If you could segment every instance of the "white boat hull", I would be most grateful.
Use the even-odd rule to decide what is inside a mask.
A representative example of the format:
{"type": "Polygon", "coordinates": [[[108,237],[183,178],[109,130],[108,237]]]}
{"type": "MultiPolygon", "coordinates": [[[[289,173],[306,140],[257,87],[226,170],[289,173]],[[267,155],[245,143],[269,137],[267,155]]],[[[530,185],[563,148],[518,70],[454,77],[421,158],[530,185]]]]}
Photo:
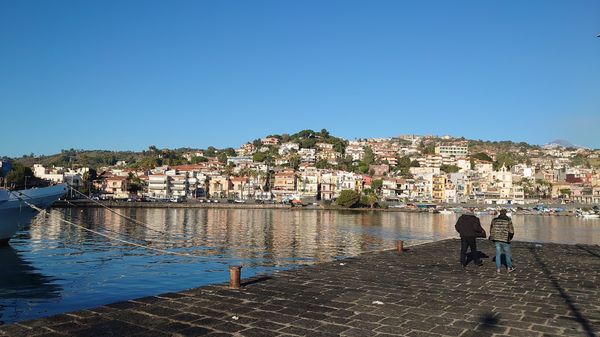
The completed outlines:
{"type": "Polygon", "coordinates": [[[63,184],[54,186],[16,191],[12,191],[0,190],[0,244],[6,244],[11,237],[15,234],[19,227],[28,223],[38,212],[26,204],[29,203],[43,209],[49,208],[52,204],[67,192],[67,186],[63,184]]]}

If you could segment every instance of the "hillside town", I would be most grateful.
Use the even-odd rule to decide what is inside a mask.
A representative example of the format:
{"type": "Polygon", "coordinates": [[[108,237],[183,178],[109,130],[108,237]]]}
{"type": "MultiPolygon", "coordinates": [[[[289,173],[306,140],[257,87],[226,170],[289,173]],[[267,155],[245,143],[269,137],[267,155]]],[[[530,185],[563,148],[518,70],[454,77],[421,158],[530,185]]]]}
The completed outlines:
{"type": "Polygon", "coordinates": [[[117,161],[113,164],[91,168],[74,164],[63,167],[34,164],[31,171],[35,177],[57,183],[66,182],[95,198],[122,200],[143,200],[206,201],[227,199],[239,202],[255,201],[312,203],[335,201],[345,189],[354,191],[366,199],[371,206],[408,202],[445,203],[472,203],[488,205],[518,205],[548,201],[563,203],[600,204],[600,171],[597,166],[600,151],[553,144],[545,146],[532,146],[524,143],[471,141],[464,138],[408,135],[386,138],[357,139],[350,141],[330,136],[326,129],[319,132],[305,130],[293,135],[274,135],[243,144],[239,148],[222,151],[214,149],[184,151],[177,154],[177,160],[166,160],[174,156],[172,152],[151,147],[137,163],[117,161]]]}

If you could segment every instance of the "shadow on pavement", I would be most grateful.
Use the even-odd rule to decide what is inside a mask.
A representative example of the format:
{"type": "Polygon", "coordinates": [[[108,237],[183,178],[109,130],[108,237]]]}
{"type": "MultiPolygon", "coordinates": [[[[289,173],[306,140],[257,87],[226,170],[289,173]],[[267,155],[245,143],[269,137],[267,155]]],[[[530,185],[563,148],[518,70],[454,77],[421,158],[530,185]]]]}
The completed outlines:
{"type": "Polygon", "coordinates": [[[543,260],[542,260],[537,251],[535,247],[528,247],[533,256],[535,260],[538,264],[546,276],[551,282],[554,287],[559,293],[569,308],[575,316],[575,320],[581,325],[586,333],[590,337],[597,337],[589,321],[583,316],[574,302],[567,292],[561,287],[558,281],[552,274],[543,260]]]}
{"type": "Polygon", "coordinates": [[[272,279],[272,277],[268,276],[261,276],[263,277],[259,277],[253,278],[241,283],[240,286],[245,287],[243,286],[248,286],[254,284],[266,281],[272,279]]]}
{"type": "Polygon", "coordinates": [[[594,251],[588,248],[581,245],[576,245],[576,247],[587,252],[588,253],[596,257],[600,258],[600,253],[594,251]]]}

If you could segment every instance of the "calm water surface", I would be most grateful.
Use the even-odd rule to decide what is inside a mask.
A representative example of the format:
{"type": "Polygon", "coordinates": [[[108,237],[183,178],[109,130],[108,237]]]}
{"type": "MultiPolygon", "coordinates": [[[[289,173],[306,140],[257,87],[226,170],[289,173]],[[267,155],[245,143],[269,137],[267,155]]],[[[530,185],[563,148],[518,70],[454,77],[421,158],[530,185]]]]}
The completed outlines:
{"type": "MultiPolygon", "coordinates": [[[[228,265],[243,265],[242,276],[247,277],[360,254],[367,251],[393,249],[397,240],[402,239],[411,244],[455,237],[454,226],[457,216],[448,215],[393,212],[355,212],[310,210],[174,209],[119,209],[120,213],[149,224],[150,228],[140,226],[102,209],[53,209],[48,216],[38,216],[28,228],[23,228],[11,242],[11,247],[0,248],[1,273],[0,280],[0,324],[41,317],[139,297],[186,289],[208,284],[228,282],[228,265]],[[156,248],[188,254],[194,256],[176,256],[127,245],[98,236],[64,223],[59,219],[66,219],[99,232],[156,248]]],[[[600,242],[600,221],[566,217],[515,216],[516,239],[527,241],[596,244],[600,242]]],[[[488,231],[491,218],[483,216],[482,222],[488,231]]]]}

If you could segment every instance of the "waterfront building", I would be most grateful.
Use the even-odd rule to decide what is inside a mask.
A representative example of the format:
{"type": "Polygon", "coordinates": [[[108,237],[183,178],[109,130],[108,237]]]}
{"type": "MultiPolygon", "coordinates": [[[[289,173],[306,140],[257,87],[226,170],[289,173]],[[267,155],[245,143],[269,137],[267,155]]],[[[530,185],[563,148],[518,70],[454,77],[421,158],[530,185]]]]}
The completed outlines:
{"type": "Polygon", "coordinates": [[[439,203],[447,201],[446,200],[445,192],[447,180],[446,182],[446,177],[443,173],[439,175],[433,175],[432,178],[432,201],[439,203]]]}
{"type": "Polygon", "coordinates": [[[209,182],[209,190],[208,190],[210,198],[224,198],[228,197],[229,193],[232,189],[232,184],[228,176],[220,175],[211,176],[209,182]]]}
{"type": "Polygon", "coordinates": [[[348,145],[345,150],[346,155],[351,157],[353,161],[359,161],[363,159],[364,153],[364,146],[362,142],[356,141],[350,141],[348,145]]]}
{"type": "Polygon", "coordinates": [[[227,165],[234,164],[232,165],[239,166],[245,166],[253,164],[253,160],[252,156],[239,156],[237,157],[229,157],[227,160],[227,165]]]}
{"type": "Polygon", "coordinates": [[[481,176],[484,176],[490,174],[493,170],[493,166],[492,162],[483,161],[479,160],[474,160],[474,170],[478,172],[481,176]]]}
{"type": "Polygon", "coordinates": [[[362,188],[363,190],[367,189],[371,189],[372,187],[373,178],[371,176],[367,175],[363,175],[361,176],[362,184],[361,182],[362,188]]]}
{"type": "Polygon", "coordinates": [[[350,172],[342,171],[338,171],[336,175],[337,176],[336,187],[337,194],[343,190],[354,190],[359,191],[360,189],[359,184],[357,184],[357,179],[354,173],[350,172]]]}
{"type": "Polygon", "coordinates": [[[261,141],[262,144],[268,146],[277,146],[279,143],[279,139],[275,137],[265,137],[267,138],[263,138],[261,141]]]}
{"type": "Polygon", "coordinates": [[[427,155],[425,156],[421,156],[416,159],[419,164],[420,167],[425,167],[438,168],[442,166],[443,164],[444,157],[440,155],[427,155]]]}
{"type": "Polygon", "coordinates": [[[246,143],[239,148],[235,150],[238,157],[239,156],[247,156],[252,155],[255,151],[256,153],[256,147],[251,143],[246,143]]]}
{"type": "Polygon", "coordinates": [[[232,199],[236,198],[239,199],[248,199],[249,195],[248,187],[250,186],[248,177],[244,176],[244,177],[230,177],[231,185],[231,189],[228,194],[228,197],[232,199]]]}
{"type": "Polygon", "coordinates": [[[298,151],[298,155],[300,156],[302,162],[311,163],[315,163],[316,161],[316,149],[306,148],[302,148],[298,151]]]}
{"type": "Polygon", "coordinates": [[[317,198],[319,191],[320,171],[313,166],[302,166],[298,173],[297,191],[299,195],[303,198],[317,198]]]}
{"type": "Polygon", "coordinates": [[[443,156],[468,157],[468,145],[466,144],[462,144],[442,145],[440,144],[435,147],[435,154],[443,156]]]}
{"type": "Polygon", "coordinates": [[[294,198],[296,194],[297,182],[297,177],[295,172],[291,169],[286,169],[275,173],[274,186],[272,192],[275,197],[278,201],[282,201],[287,200],[294,198]]]}
{"type": "Polygon", "coordinates": [[[414,181],[414,187],[410,195],[410,199],[414,201],[427,201],[425,202],[431,201],[432,195],[432,188],[431,175],[428,180],[423,177],[416,178],[414,181]]]}
{"type": "Polygon", "coordinates": [[[187,197],[188,193],[188,186],[187,175],[184,173],[179,173],[174,175],[168,175],[169,179],[168,179],[170,186],[170,197],[187,197]]]}
{"type": "Polygon", "coordinates": [[[337,175],[335,171],[321,171],[320,196],[321,200],[333,200],[337,197],[336,193],[337,179],[337,175]]]}
{"type": "Polygon", "coordinates": [[[412,179],[397,179],[396,182],[397,189],[396,194],[398,198],[402,200],[406,200],[410,198],[411,190],[413,189],[414,185],[414,180],[412,179]]]}
{"type": "Polygon", "coordinates": [[[443,202],[448,203],[457,203],[457,189],[455,185],[449,180],[447,180],[446,183],[444,193],[445,201],[443,202]]]}
{"type": "Polygon", "coordinates": [[[278,154],[281,155],[286,155],[293,151],[297,151],[300,149],[299,144],[291,142],[281,144],[278,150],[278,154]]]}
{"type": "Polygon", "coordinates": [[[382,177],[387,175],[390,171],[390,166],[386,164],[377,165],[373,164],[371,164],[370,166],[369,164],[369,169],[370,175],[371,173],[373,177],[382,177]]]}
{"type": "Polygon", "coordinates": [[[324,160],[333,165],[336,165],[338,160],[341,156],[341,154],[337,152],[333,149],[333,144],[325,143],[317,143],[316,146],[318,150],[316,156],[317,160],[324,160]]]}
{"type": "Polygon", "coordinates": [[[129,196],[128,188],[129,186],[127,177],[119,176],[114,176],[106,178],[103,193],[106,198],[113,199],[127,199],[129,196]]]}
{"type": "Polygon", "coordinates": [[[384,200],[398,200],[397,187],[398,189],[397,180],[394,178],[386,178],[382,180],[381,195],[384,200]]]}
{"type": "Polygon", "coordinates": [[[469,158],[463,159],[465,158],[460,158],[456,160],[456,166],[459,167],[459,172],[463,172],[468,171],[472,169],[471,165],[471,161],[469,158]]]}
{"type": "Polygon", "coordinates": [[[520,163],[515,165],[511,168],[511,172],[524,178],[530,178],[534,176],[535,174],[535,167],[529,166],[523,163],[520,163]]]}
{"type": "Polygon", "coordinates": [[[158,198],[165,199],[170,197],[170,190],[169,179],[166,174],[152,174],[148,176],[148,193],[147,191],[148,196],[158,198]]]}
{"type": "Polygon", "coordinates": [[[463,172],[459,172],[457,173],[452,173],[448,175],[449,177],[448,182],[451,183],[455,190],[455,198],[456,202],[468,202],[470,197],[473,192],[472,182],[467,174],[463,172]]]}
{"type": "Polygon", "coordinates": [[[74,170],[75,169],[68,169],[61,167],[46,168],[40,164],[34,164],[32,170],[35,177],[46,180],[56,183],[65,183],[76,188],[83,185],[82,175],[89,171],[87,167],[74,170]]]}
{"type": "Polygon", "coordinates": [[[436,175],[440,174],[440,168],[438,167],[411,167],[410,166],[409,171],[413,176],[418,177],[422,177],[428,175],[436,175]]]}
{"type": "Polygon", "coordinates": [[[279,157],[275,158],[274,163],[276,167],[280,167],[289,164],[289,158],[286,156],[282,157],[279,157]]]}

